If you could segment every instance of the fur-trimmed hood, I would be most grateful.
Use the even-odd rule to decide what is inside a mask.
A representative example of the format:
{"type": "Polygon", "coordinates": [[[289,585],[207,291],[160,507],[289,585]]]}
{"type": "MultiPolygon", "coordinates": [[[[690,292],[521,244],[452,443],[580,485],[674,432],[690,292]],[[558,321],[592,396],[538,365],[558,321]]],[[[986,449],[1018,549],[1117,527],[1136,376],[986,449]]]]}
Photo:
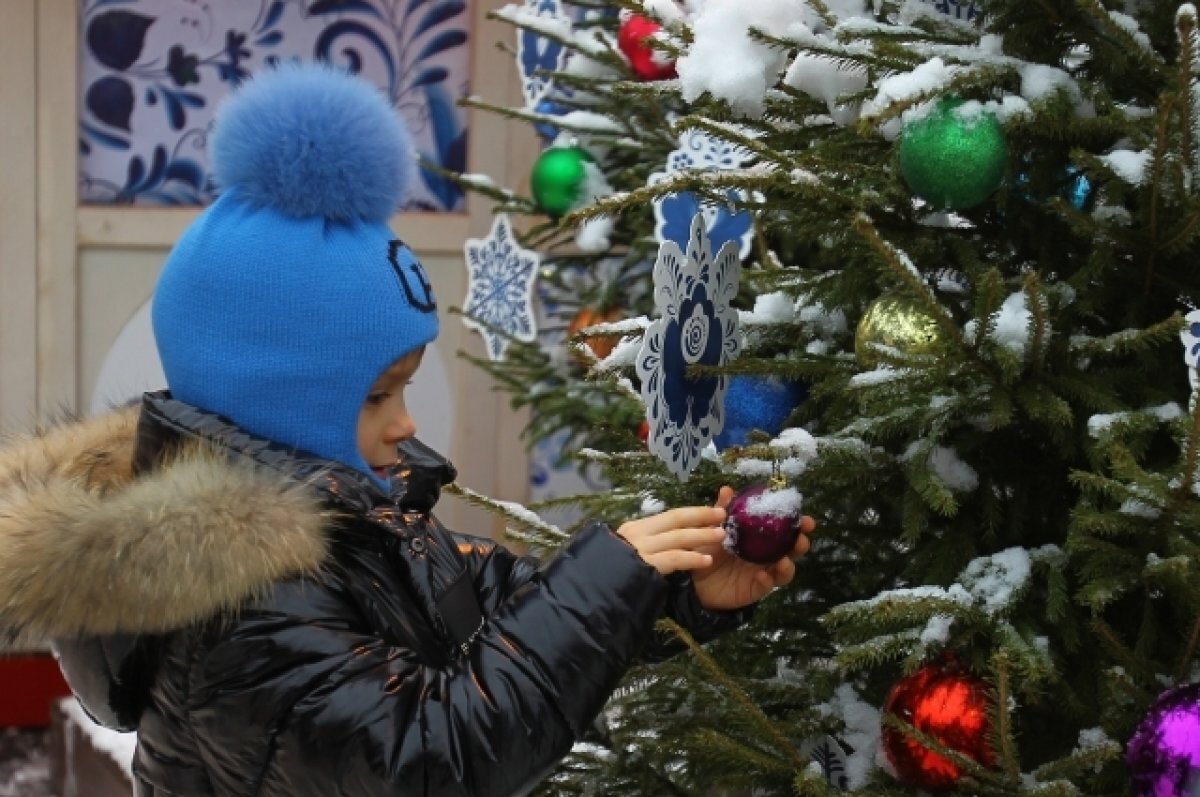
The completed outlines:
{"type": "Polygon", "coordinates": [[[208,445],[193,443],[177,449],[160,466],[141,474],[134,469],[140,409],[130,408],[92,419],[68,424],[0,446],[0,637],[24,643],[46,638],[123,633],[156,633],[174,629],[240,603],[283,577],[317,571],[326,555],[328,514],[315,490],[272,468],[228,456],[208,445]]]}

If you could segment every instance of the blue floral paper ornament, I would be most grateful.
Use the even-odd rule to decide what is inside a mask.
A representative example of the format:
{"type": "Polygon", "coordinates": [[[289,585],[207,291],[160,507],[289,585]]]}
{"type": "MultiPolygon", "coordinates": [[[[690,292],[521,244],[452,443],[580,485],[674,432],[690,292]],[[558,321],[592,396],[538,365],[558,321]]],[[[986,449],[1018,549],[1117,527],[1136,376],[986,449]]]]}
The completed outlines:
{"type": "Polygon", "coordinates": [[[1200,391],[1200,310],[1191,310],[1185,317],[1185,325],[1180,334],[1184,349],[1184,357],[1192,393],[1189,405],[1189,411],[1194,404],[1200,391]]]}
{"type": "Polygon", "coordinates": [[[725,398],[725,420],[723,429],[714,437],[713,442],[719,450],[748,444],[750,431],[757,430],[776,437],[782,430],[784,423],[793,410],[807,398],[807,386],[801,382],[784,380],[774,376],[754,374],[735,374],[730,377],[725,398]]]}
{"type": "Polygon", "coordinates": [[[533,289],[540,262],[539,253],[521,248],[514,238],[508,216],[503,214],[496,217],[489,235],[483,239],[467,239],[464,249],[469,278],[467,296],[464,303],[463,325],[479,332],[484,338],[489,359],[501,360],[512,338],[529,343],[535,339],[537,331],[533,308],[533,289]]]}
{"type": "Polygon", "coordinates": [[[938,12],[962,21],[975,22],[978,17],[982,16],[984,9],[984,4],[982,0],[934,0],[933,4],[938,12]]]}
{"type": "Polygon", "coordinates": [[[848,755],[840,743],[831,736],[825,735],[805,740],[800,746],[799,752],[802,757],[806,757],[818,767],[827,784],[839,791],[846,791],[850,788],[848,772],[848,755]]]}
{"type": "Polygon", "coordinates": [[[706,170],[715,169],[726,170],[738,168],[746,164],[750,159],[750,154],[740,147],[724,139],[714,137],[701,129],[687,129],[681,134],[679,147],[669,154],[666,169],[667,173],[689,170],[706,170]]]}
{"type": "Polygon", "coordinates": [[[732,189],[727,194],[730,202],[725,204],[703,203],[698,195],[687,191],[665,196],[655,202],[654,207],[656,221],[655,236],[659,242],[668,241],[685,242],[690,234],[691,222],[698,212],[703,216],[707,233],[714,248],[718,250],[729,240],[737,246],[739,258],[743,259],[750,254],[753,234],[753,216],[748,212],[734,210],[732,202],[745,198],[745,192],[732,189]]]}
{"type": "Polygon", "coordinates": [[[1185,325],[1180,334],[1185,351],[1185,363],[1189,369],[1195,369],[1200,366],[1200,310],[1192,310],[1185,315],[1185,325]]]}
{"type": "MultiPolygon", "coordinates": [[[[565,67],[570,53],[563,44],[528,28],[522,28],[518,31],[517,52],[517,63],[527,108],[534,106],[552,90],[552,72],[561,72],[565,67]]],[[[564,30],[570,30],[573,24],[564,11],[560,0],[526,0],[524,10],[562,26],[564,30]]]]}
{"type": "MultiPolygon", "coordinates": [[[[747,194],[743,191],[730,189],[726,194],[726,203],[703,202],[695,193],[685,191],[667,195],[654,202],[656,241],[673,241],[682,246],[688,240],[692,220],[698,212],[703,214],[707,233],[714,249],[719,251],[726,241],[735,241],[740,259],[750,254],[753,236],[753,217],[750,212],[735,210],[735,202],[745,200],[747,194]]],[[[652,174],[648,184],[655,185],[682,171],[707,171],[739,168],[749,160],[749,153],[729,142],[712,136],[702,130],[686,130],[680,137],[680,146],[669,154],[665,171],[652,174]]]]}
{"type": "Polygon", "coordinates": [[[661,243],[653,272],[655,306],[660,316],[649,325],[636,360],[641,397],[646,407],[649,430],[647,448],[666,463],[671,472],[684,481],[699,462],[701,451],[723,427],[726,376],[689,373],[690,366],[723,366],[735,359],[742,345],[738,314],[731,302],[737,293],[741,267],[734,242],[727,241],[714,256],[701,213],[692,219],[686,254],[674,240],[661,243]]]}
{"type": "Polygon", "coordinates": [[[1082,211],[1088,207],[1092,196],[1092,187],[1091,183],[1078,167],[1070,166],[1067,170],[1068,181],[1063,193],[1075,209],[1082,211]]]}
{"type": "MultiPolygon", "coordinates": [[[[542,98],[535,107],[534,112],[543,116],[561,116],[572,110],[548,98],[542,98]]],[[[552,142],[559,134],[560,130],[558,126],[545,119],[534,122],[534,129],[545,144],[552,142]]]]}

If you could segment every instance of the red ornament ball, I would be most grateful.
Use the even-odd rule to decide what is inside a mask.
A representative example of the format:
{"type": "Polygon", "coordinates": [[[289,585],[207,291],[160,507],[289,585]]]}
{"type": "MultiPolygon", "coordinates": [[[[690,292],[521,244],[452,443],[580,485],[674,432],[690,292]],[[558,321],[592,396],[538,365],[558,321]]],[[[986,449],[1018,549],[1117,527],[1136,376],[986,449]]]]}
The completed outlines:
{"type": "Polygon", "coordinates": [[[668,61],[665,53],[648,45],[647,40],[662,29],[661,25],[653,20],[644,16],[633,14],[621,23],[618,32],[618,46],[622,53],[627,57],[634,72],[643,80],[662,80],[676,77],[675,61],[668,61]]]}
{"type": "Polygon", "coordinates": [[[795,488],[775,489],[766,484],[756,484],[745,488],[736,494],[727,508],[725,548],[739,558],[755,564],[772,564],[791,553],[800,534],[801,508],[801,496],[795,488]]]}
{"type": "Polygon", "coordinates": [[[643,444],[647,444],[650,432],[650,425],[648,420],[642,420],[637,431],[637,435],[639,439],[643,444]]]}
{"type": "MultiPolygon", "coordinates": [[[[989,728],[990,701],[985,681],[960,670],[956,664],[930,664],[896,683],[886,698],[884,712],[893,714],[946,747],[961,753],[988,767],[995,766],[995,759],[986,739],[989,728]]],[[[882,747],[903,783],[932,792],[950,790],[957,784],[962,774],[958,765],[945,757],[925,747],[899,730],[885,725],[882,730],[882,747]]]]}

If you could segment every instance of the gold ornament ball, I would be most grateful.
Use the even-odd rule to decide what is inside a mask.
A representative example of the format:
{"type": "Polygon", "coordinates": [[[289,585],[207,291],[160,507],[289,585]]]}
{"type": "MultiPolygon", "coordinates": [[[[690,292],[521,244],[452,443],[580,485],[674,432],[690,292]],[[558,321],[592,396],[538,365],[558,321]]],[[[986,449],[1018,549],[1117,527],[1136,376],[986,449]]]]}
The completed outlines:
{"type": "Polygon", "coordinates": [[[935,349],[941,339],[941,331],[935,318],[913,300],[902,296],[884,296],[872,303],[862,317],[856,331],[855,350],[858,361],[863,368],[875,368],[884,361],[875,345],[884,346],[909,354],[929,354],[935,349]]]}

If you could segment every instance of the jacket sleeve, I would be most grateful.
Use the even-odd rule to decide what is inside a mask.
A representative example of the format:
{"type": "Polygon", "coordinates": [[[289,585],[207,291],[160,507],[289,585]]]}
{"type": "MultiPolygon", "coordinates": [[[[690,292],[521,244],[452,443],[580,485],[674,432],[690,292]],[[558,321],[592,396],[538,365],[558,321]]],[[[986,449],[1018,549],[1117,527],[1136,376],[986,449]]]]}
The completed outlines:
{"type": "MultiPolygon", "coordinates": [[[[736,611],[713,611],[702,606],[696,593],[690,574],[683,572],[675,572],[668,577],[668,595],[664,609],[665,615],[687,630],[700,643],[708,642],[749,622],[754,613],[755,604],[736,611]]],[[[678,637],[668,632],[656,631],[650,642],[641,652],[641,659],[648,662],[660,661],[679,653],[687,647],[678,637]]]]}
{"type": "MultiPolygon", "coordinates": [[[[529,556],[517,556],[494,541],[459,534],[456,535],[474,573],[477,592],[481,597],[481,607],[485,615],[491,612],[497,603],[538,573],[537,559],[529,556]]],[[[670,618],[689,631],[698,642],[708,642],[749,622],[754,613],[754,605],[735,611],[721,612],[705,609],[697,597],[690,574],[678,571],[667,577],[668,587],[663,616],[670,618]]],[[[673,634],[656,630],[639,657],[642,661],[660,661],[679,653],[687,647],[673,634]]]]}
{"type": "MultiPolygon", "coordinates": [[[[649,635],[667,594],[667,582],[620,537],[598,525],[583,532],[507,597],[489,619],[467,656],[433,667],[412,650],[386,644],[347,621],[345,604],[334,591],[312,582],[294,581],[281,585],[258,608],[248,609],[193,656],[190,721],[210,771],[246,772],[246,762],[224,767],[240,747],[236,737],[269,734],[273,771],[287,773],[296,794],[379,796],[389,795],[494,796],[518,794],[534,785],[566,752],[595,717],[649,635]]],[[[247,790],[245,781],[226,784],[232,794],[247,790]]]]}

